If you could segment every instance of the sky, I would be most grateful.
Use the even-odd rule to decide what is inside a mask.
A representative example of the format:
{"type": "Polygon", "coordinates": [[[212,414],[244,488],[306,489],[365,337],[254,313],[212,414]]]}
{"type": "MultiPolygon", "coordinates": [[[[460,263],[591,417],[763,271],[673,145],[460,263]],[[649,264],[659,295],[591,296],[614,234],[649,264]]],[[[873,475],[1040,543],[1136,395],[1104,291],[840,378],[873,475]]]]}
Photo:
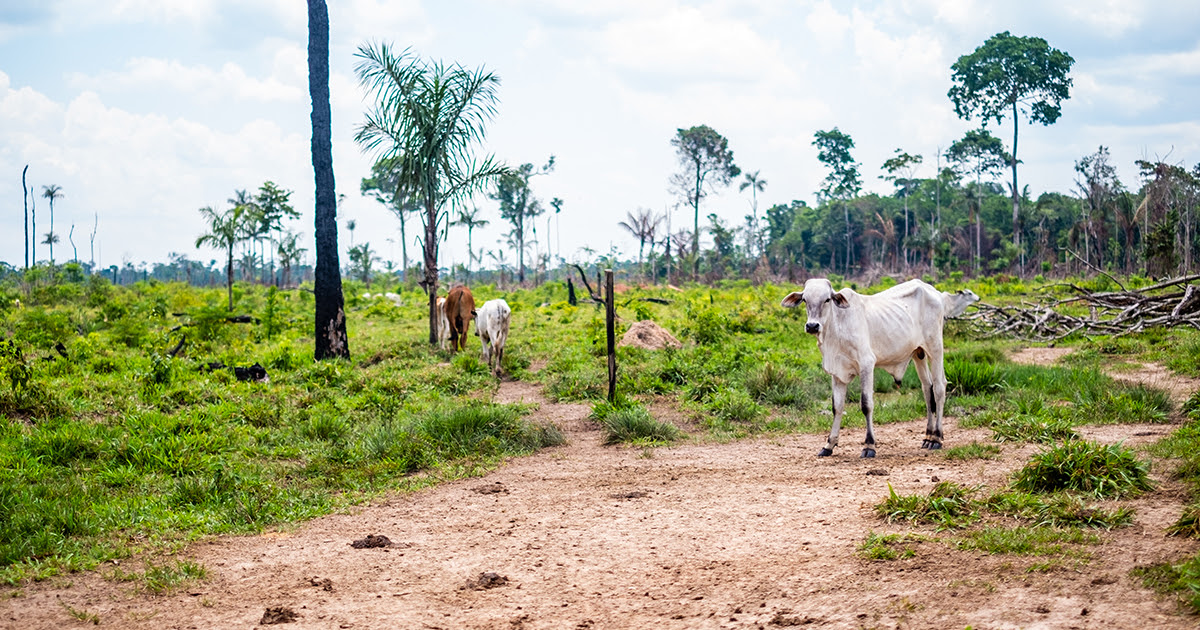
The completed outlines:
{"type": "MultiPolygon", "coordinates": [[[[890,192],[880,166],[899,149],[925,158],[915,177],[932,177],[938,154],[980,122],[958,119],[948,96],[953,62],[999,32],[1041,37],[1074,57],[1073,88],[1056,125],[1030,125],[1022,119],[1019,135],[1020,181],[1033,195],[1075,190],[1074,162],[1106,145],[1123,182],[1135,190],[1140,184],[1135,160],[1161,160],[1191,168],[1200,160],[1200,15],[1192,0],[1071,0],[1045,1],[919,0],[856,2],[761,0],[603,0],[346,0],[329,2],[334,168],[339,196],[339,248],[366,242],[386,261],[402,258],[398,222],[382,205],[358,191],[375,158],[352,140],[371,103],[354,74],[358,47],[383,42],[429,59],[492,71],[501,78],[498,111],[478,152],[514,165],[557,159],[554,171],[533,180],[533,193],[545,203],[562,198],[561,215],[536,219],[537,248],[572,261],[611,251],[636,258],[638,242],[617,224],[639,208],[670,214],[673,230],[691,226],[692,216],[671,191],[669,177],[680,168],[671,141],[678,129],[707,124],[728,139],[736,165],[768,182],[757,207],[800,200],[813,204],[827,170],[818,160],[813,133],[836,128],[852,137],[866,192],[890,192]]],[[[0,0],[0,262],[24,264],[21,171],[36,194],[38,242],[50,228],[44,185],[60,185],[63,196],[54,203],[55,260],[77,258],[103,266],[163,262],[175,254],[207,262],[222,254],[194,246],[205,229],[199,207],[225,208],[237,189],[255,190],[268,179],[290,191],[301,218],[288,226],[302,233],[312,261],[313,189],[307,73],[307,16],[305,2],[278,0],[0,0]]],[[[496,203],[482,195],[473,200],[491,225],[474,230],[474,247],[514,259],[496,203]]],[[[751,196],[734,185],[706,197],[700,211],[738,225],[751,210],[751,196]]],[[[454,229],[443,249],[442,266],[467,261],[465,229],[454,229]]],[[[990,129],[1010,145],[1013,123],[1008,120],[990,129]]],[[[46,245],[38,245],[37,260],[49,258],[46,245]]]]}

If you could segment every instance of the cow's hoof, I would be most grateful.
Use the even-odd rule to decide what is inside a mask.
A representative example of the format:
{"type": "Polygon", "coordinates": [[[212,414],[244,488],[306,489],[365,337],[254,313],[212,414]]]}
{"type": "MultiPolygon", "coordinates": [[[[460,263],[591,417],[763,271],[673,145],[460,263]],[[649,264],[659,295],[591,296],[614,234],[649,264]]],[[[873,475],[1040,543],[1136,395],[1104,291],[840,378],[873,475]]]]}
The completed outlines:
{"type": "Polygon", "coordinates": [[[923,449],[932,450],[940,450],[942,447],[941,443],[933,440],[927,439],[923,441],[922,446],[923,449]]]}
{"type": "Polygon", "coordinates": [[[826,457],[831,456],[833,452],[832,449],[827,448],[823,448],[818,452],[818,457],[826,457]]]}
{"type": "Polygon", "coordinates": [[[864,448],[861,455],[861,458],[873,458],[877,455],[875,449],[871,448],[864,448]]]}

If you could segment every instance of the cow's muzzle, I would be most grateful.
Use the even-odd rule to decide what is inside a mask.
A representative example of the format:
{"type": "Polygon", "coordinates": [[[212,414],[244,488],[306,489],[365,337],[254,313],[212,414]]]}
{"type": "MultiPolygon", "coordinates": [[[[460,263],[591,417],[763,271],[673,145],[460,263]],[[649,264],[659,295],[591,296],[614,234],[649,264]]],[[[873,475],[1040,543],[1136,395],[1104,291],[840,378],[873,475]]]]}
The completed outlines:
{"type": "Polygon", "coordinates": [[[820,331],[820,324],[815,322],[808,322],[805,326],[805,331],[810,334],[818,334],[820,331]]]}

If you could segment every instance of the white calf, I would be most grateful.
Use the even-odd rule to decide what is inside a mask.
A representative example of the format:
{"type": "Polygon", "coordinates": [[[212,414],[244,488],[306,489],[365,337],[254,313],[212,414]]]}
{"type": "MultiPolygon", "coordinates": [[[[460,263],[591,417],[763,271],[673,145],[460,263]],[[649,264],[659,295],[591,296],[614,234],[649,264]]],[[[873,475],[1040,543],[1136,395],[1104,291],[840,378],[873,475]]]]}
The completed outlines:
{"type": "Polygon", "coordinates": [[[508,334],[511,315],[511,310],[508,304],[502,299],[495,299],[485,302],[478,310],[476,318],[478,333],[481,339],[482,351],[482,360],[487,363],[493,374],[499,375],[505,345],[508,334]]]}
{"type": "Polygon", "coordinates": [[[940,292],[920,280],[911,280],[874,295],[861,295],[848,288],[835,293],[828,279],[810,279],[802,292],[792,292],[781,302],[784,307],[794,307],[804,302],[808,316],[805,331],[817,337],[824,370],[831,375],[834,419],[827,445],[819,452],[819,456],[830,456],[836,445],[845,404],[847,384],[855,375],[859,376],[862,388],[861,407],[866,417],[867,430],[862,457],[874,457],[873,414],[874,368],[878,367],[890,373],[897,382],[902,378],[910,360],[914,361],[927,407],[927,429],[922,448],[940,449],[942,444],[942,425],[946,388],[943,360],[943,320],[946,307],[940,292]]]}
{"type": "Polygon", "coordinates": [[[438,333],[439,346],[443,351],[447,350],[447,345],[450,339],[450,326],[446,311],[446,297],[438,297],[436,303],[438,322],[437,334],[438,333]]]}

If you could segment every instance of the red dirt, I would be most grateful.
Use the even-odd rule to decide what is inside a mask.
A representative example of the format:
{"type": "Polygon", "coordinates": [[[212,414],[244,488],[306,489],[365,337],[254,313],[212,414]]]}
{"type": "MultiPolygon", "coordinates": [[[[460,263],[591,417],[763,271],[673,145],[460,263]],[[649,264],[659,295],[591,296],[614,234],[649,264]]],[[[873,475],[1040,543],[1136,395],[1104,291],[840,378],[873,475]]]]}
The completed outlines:
{"type": "MultiPolygon", "coordinates": [[[[254,627],[269,609],[287,608],[299,615],[287,628],[772,628],[796,626],[834,628],[1194,628],[1197,622],[1129,577],[1131,567],[1196,554],[1197,542],[1164,537],[1164,529],[1178,518],[1186,494],[1161,465],[1154,468],[1160,490],[1127,503],[1138,511],[1134,526],[1106,533],[1087,564],[1043,572],[1026,570],[1046,558],[983,555],[932,542],[920,543],[915,558],[885,562],[866,561],[855,552],[869,532],[909,532],[908,527],[884,524],[871,510],[893,486],[900,494],[927,493],[938,480],[998,488],[1038,447],[1003,443],[1000,460],[957,462],[920,449],[924,421],[888,424],[877,429],[879,458],[858,459],[862,429],[847,429],[833,458],[816,458],[825,435],[770,437],[723,444],[697,443],[654,449],[604,447],[584,405],[551,404],[530,383],[504,382],[495,399],[540,402],[535,418],[556,422],[567,434],[570,443],[510,462],[485,477],[455,481],[283,531],[248,537],[218,537],[192,546],[182,556],[204,564],[212,577],[169,596],[154,597],[89,572],[26,586],[0,601],[0,625],[8,629],[82,627],[66,608],[95,614],[104,626],[149,629],[254,627]],[[390,547],[355,549],[349,544],[370,534],[388,536],[390,547]]],[[[1087,438],[1139,447],[1158,439],[1171,428],[1160,424],[1084,427],[1087,438]]],[[[990,439],[988,430],[963,430],[949,417],[946,436],[949,446],[990,439]]]]}

